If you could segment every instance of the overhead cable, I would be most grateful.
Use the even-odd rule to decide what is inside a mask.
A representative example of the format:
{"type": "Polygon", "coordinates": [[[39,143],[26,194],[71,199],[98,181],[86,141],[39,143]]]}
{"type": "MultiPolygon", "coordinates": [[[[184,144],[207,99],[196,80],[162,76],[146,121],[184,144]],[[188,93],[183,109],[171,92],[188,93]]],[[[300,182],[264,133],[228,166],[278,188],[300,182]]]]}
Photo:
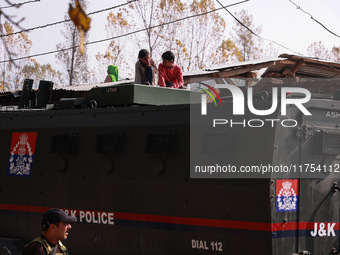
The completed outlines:
{"type": "Polygon", "coordinates": [[[293,2],[294,1],[289,0],[292,4],[296,6],[297,8],[298,9],[310,16],[312,20],[313,20],[320,25],[326,30],[330,33],[339,38],[340,38],[340,36],[330,30],[324,25],[322,23],[315,19],[314,18],[311,14],[305,11],[299,6],[293,2]]]}
{"type": "Polygon", "coordinates": [[[247,29],[250,33],[259,38],[263,40],[268,41],[277,45],[290,51],[295,53],[299,55],[304,55],[287,47],[281,44],[269,39],[264,38],[260,36],[254,32],[248,27],[233,15],[227,8],[228,7],[223,6],[222,4],[219,0],[215,0],[223,7],[221,7],[225,10],[242,26],[247,29]]]}
{"type": "MultiPolygon", "coordinates": [[[[113,37],[108,38],[90,42],[84,44],[87,45],[94,44],[103,42],[117,39],[123,37],[129,36],[144,31],[164,26],[182,21],[188,19],[192,18],[206,15],[223,9],[224,8],[233,6],[246,2],[251,1],[249,0],[246,0],[239,2],[225,6],[199,14],[197,14],[190,16],[185,17],[165,23],[160,24],[137,30],[127,33],[113,37]]],[[[16,59],[6,60],[0,61],[0,63],[5,63],[7,62],[21,60],[30,58],[35,57],[52,54],[58,53],[58,52],[70,50],[74,48],[78,48],[80,46],[75,46],[73,47],[72,47],[56,50],[43,53],[40,53],[24,57],[14,58],[16,59]]]]}
{"type": "Polygon", "coordinates": [[[0,10],[3,9],[15,7],[18,8],[22,6],[23,5],[30,3],[36,2],[40,2],[40,0],[31,0],[29,1],[23,2],[9,5],[9,6],[0,7],[0,10]]]}
{"type": "MultiPolygon", "coordinates": [[[[52,26],[59,24],[60,24],[71,21],[71,19],[67,19],[60,21],[43,25],[31,28],[21,30],[21,31],[16,32],[8,34],[0,35],[0,39],[2,37],[5,37],[17,34],[24,32],[28,32],[34,30],[35,30],[52,26]]],[[[137,1],[139,0],[130,0],[132,1],[115,6],[104,9],[98,10],[87,14],[87,15],[91,15],[103,12],[121,7],[137,1]]]]}

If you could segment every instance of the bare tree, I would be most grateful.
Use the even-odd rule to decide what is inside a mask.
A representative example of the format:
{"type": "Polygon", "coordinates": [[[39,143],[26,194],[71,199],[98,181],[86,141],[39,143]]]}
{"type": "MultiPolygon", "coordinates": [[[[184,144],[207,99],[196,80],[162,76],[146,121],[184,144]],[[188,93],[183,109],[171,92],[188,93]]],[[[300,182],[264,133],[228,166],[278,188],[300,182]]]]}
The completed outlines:
{"type": "MultiPolygon", "coordinates": [[[[85,46],[85,53],[82,55],[79,49],[80,41],[80,37],[79,32],[76,26],[71,22],[66,22],[62,34],[64,37],[64,42],[60,43],[56,46],[59,51],[56,56],[57,60],[61,63],[66,70],[68,83],[71,87],[71,85],[86,83],[90,80],[90,74],[88,66],[88,57],[85,46]],[[66,48],[68,50],[62,50],[66,48]]],[[[86,9],[86,0],[82,0],[81,3],[86,9]]],[[[85,35],[85,41],[89,40],[88,39],[88,34],[85,35]]],[[[66,19],[68,14],[65,15],[66,19]]]]}
{"type": "Polygon", "coordinates": [[[39,80],[51,80],[57,84],[61,84],[61,77],[60,73],[54,70],[50,64],[45,65],[41,65],[34,59],[29,57],[25,58],[30,54],[30,50],[32,46],[32,42],[29,38],[27,33],[23,32],[19,33],[14,33],[13,27],[7,20],[4,24],[0,24],[0,30],[6,35],[0,42],[0,59],[6,60],[10,60],[9,53],[3,48],[7,47],[10,52],[18,57],[24,57],[24,58],[6,62],[0,65],[0,91],[9,90],[16,90],[21,89],[24,79],[28,78],[36,80],[34,84],[38,86],[39,80]]]}
{"type": "MultiPolygon", "coordinates": [[[[132,37],[138,48],[147,48],[150,52],[151,57],[154,53],[161,54],[160,48],[164,48],[167,40],[168,42],[169,35],[175,36],[176,31],[174,27],[168,26],[159,26],[158,25],[167,23],[178,18],[183,16],[184,9],[181,0],[140,0],[135,2],[130,5],[130,10],[133,14],[130,22],[135,29],[146,29],[142,33],[132,37]],[[155,29],[151,27],[157,26],[155,29]]],[[[178,23],[174,26],[177,27],[178,23]]]]}
{"type": "Polygon", "coordinates": [[[315,42],[310,45],[309,46],[307,49],[307,53],[309,57],[317,58],[320,59],[333,61],[338,62],[340,61],[340,47],[333,46],[332,49],[327,48],[320,40],[319,42],[315,42]]]}
{"type": "MultiPolygon", "coordinates": [[[[5,21],[4,24],[0,24],[0,31],[8,36],[2,38],[0,45],[0,59],[6,60],[10,60],[13,55],[17,57],[27,56],[32,46],[32,41],[28,37],[27,33],[23,33],[12,35],[8,35],[13,33],[13,26],[7,21],[5,21]]],[[[14,90],[18,89],[22,86],[21,83],[25,77],[21,71],[24,66],[31,63],[32,59],[23,59],[15,61],[15,66],[13,61],[9,61],[0,65],[1,84],[2,82],[1,89],[2,91],[7,90],[14,90]]]]}
{"type": "Polygon", "coordinates": [[[331,52],[333,56],[332,60],[336,62],[340,62],[340,46],[337,47],[335,46],[334,45],[331,52]]]}
{"type": "Polygon", "coordinates": [[[161,54],[165,51],[170,50],[174,52],[175,56],[175,62],[182,67],[184,71],[188,71],[200,69],[220,63],[240,61],[240,53],[235,43],[230,39],[225,40],[225,32],[226,24],[224,20],[215,10],[214,0],[140,0],[130,4],[128,8],[122,9],[108,17],[109,27],[113,37],[135,31],[139,32],[126,38],[126,40],[115,40],[111,42],[107,51],[97,54],[97,60],[106,65],[109,63],[123,65],[129,73],[133,74],[134,63],[137,59],[137,54],[140,49],[148,49],[151,55],[156,62],[161,61],[161,54]],[[126,63],[119,63],[121,56],[126,59],[126,63]],[[133,60],[126,58],[131,55],[136,57],[133,60]]]}
{"type": "Polygon", "coordinates": [[[327,60],[331,60],[332,57],[330,52],[328,48],[320,41],[319,42],[315,42],[310,45],[307,50],[308,57],[309,56],[315,58],[327,60]]]}
{"type": "Polygon", "coordinates": [[[61,86],[65,83],[64,82],[62,78],[62,74],[58,71],[54,70],[51,65],[52,64],[46,64],[40,65],[36,60],[32,59],[31,63],[23,67],[22,72],[25,76],[27,78],[28,78],[32,79],[36,81],[41,80],[48,80],[53,81],[55,86],[61,86]]]}
{"type": "Polygon", "coordinates": [[[210,0],[144,0],[138,1],[131,6],[135,14],[136,20],[140,24],[145,28],[144,36],[138,35],[138,39],[134,40],[141,49],[146,44],[151,54],[160,56],[165,50],[172,50],[176,58],[176,63],[182,66],[185,71],[203,68],[213,63],[212,57],[217,50],[222,42],[225,28],[225,20],[215,12],[204,14],[215,9],[214,2],[210,0]],[[146,29],[154,26],[158,27],[150,29],[146,29]],[[163,23],[165,26],[156,26],[163,23]],[[177,22],[172,22],[176,20],[181,20],[177,22]],[[186,17],[192,17],[187,19],[186,17]]]}
{"type": "Polygon", "coordinates": [[[256,27],[253,20],[253,16],[248,14],[248,11],[244,10],[239,11],[234,14],[241,23],[237,22],[235,27],[233,27],[234,34],[232,36],[237,46],[242,53],[243,61],[246,61],[261,58],[263,50],[261,46],[262,40],[258,36],[261,32],[262,29],[260,25],[256,27]]]}
{"type": "Polygon", "coordinates": [[[222,42],[216,50],[212,57],[213,60],[212,65],[224,65],[227,63],[233,63],[242,61],[243,58],[241,53],[238,49],[235,43],[235,42],[230,39],[226,39],[228,40],[223,40],[222,42]]]}
{"type": "MultiPolygon", "coordinates": [[[[5,10],[8,8],[20,8],[21,5],[11,3],[9,0],[5,0],[5,1],[7,4],[7,6],[3,7],[2,8],[0,3],[0,24],[3,24],[6,22],[12,26],[14,26],[22,30],[23,30],[23,28],[20,23],[23,21],[24,21],[25,18],[19,18],[19,20],[15,19],[16,16],[8,15],[5,10]],[[6,21],[3,23],[2,21],[3,18],[6,21]]],[[[8,34],[3,31],[5,30],[1,29],[0,32],[1,39],[3,44],[3,47],[6,52],[7,57],[11,60],[16,56],[16,53],[12,51],[11,50],[7,45],[5,38],[8,34]]],[[[13,32],[14,31],[10,32],[13,33],[13,32]]],[[[16,64],[14,63],[13,63],[14,65],[16,64]]]]}
{"type": "Polygon", "coordinates": [[[215,9],[214,2],[211,0],[194,0],[190,5],[187,15],[192,16],[198,15],[199,16],[186,20],[184,24],[183,24],[185,36],[181,36],[181,40],[184,40],[186,46],[185,49],[186,55],[182,64],[186,71],[201,69],[214,64],[217,62],[216,53],[221,50],[219,46],[223,43],[224,32],[226,24],[223,18],[217,12],[213,12],[204,15],[200,15],[211,11],[215,9]]]}
{"type": "MultiPolygon", "coordinates": [[[[126,37],[122,37],[111,41],[104,53],[97,52],[96,57],[99,65],[98,68],[97,76],[99,76],[100,82],[103,82],[107,74],[107,69],[108,65],[114,65],[118,66],[119,70],[119,77],[131,77],[133,73],[130,66],[132,61],[132,56],[131,52],[130,47],[127,47],[130,38],[126,37]]],[[[107,18],[106,30],[109,36],[112,37],[118,36],[126,33],[129,31],[130,25],[125,18],[125,16],[122,12],[114,13],[110,12],[107,18]]]]}

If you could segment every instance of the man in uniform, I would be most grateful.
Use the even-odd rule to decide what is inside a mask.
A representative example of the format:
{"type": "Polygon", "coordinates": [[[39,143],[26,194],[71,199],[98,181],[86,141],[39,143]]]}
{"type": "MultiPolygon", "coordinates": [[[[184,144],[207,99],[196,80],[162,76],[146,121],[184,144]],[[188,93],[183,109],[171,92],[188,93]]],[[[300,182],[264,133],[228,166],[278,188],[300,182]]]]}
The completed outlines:
{"type": "Polygon", "coordinates": [[[68,236],[71,226],[70,224],[75,222],[78,220],[75,218],[67,215],[63,210],[54,208],[55,209],[50,209],[44,213],[42,220],[42,231],[41,235],[26,245],[21,255],[54,255],[62,254],[67,255],[69,254],[65,246],[61,242],[62,240],[66,240],[68,236]]]}

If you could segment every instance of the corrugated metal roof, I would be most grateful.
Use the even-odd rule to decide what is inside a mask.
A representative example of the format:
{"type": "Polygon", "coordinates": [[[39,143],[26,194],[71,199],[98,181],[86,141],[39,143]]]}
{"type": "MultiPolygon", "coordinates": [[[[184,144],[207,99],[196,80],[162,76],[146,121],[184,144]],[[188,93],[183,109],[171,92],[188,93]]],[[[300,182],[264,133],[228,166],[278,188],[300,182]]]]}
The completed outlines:
{"type": "Polygon", "coordinates": [[[278,58],[271,58],[254,60],[242,62],[234,63],[232,64],[215,66],[203,69],[205,71],[224,70],[233,69],[238,68],[236,69],[242,68],[246,66],[255,66],[260,64],[269,63],[267,64],[277,61],[284,60],[284,58],[280,58],[280,57],[278,58]]]}
{"type": "Polygon", "coordinates": [[[262,76],[263,77],[294,77],[299,76],[304,77],[327,78],[336,78],[340,77],[340,63],[323,60],[320,60],[307,57],[298,56],[294,55],[283,54],[279,56],[285,60],[278,61],[275,66],[269,66],[262,76]]]}

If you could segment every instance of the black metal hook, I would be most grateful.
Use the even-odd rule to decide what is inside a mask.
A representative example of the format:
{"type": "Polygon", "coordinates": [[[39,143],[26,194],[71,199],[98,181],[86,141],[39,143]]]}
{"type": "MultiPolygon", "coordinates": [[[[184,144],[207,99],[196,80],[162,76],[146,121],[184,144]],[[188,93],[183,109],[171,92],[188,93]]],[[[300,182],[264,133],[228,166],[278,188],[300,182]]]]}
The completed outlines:
{"type": "MultiPolygon", "coordinates": [[[[337,189],[340,193],[340,187],[336,184],[338,183],[334,182],[332,187],[334,192],[336,192],[337,189]]],[[[332,249],[331,254],[336,254],[340,253],[340,240],[339,243],[339,247],[337,251],[335,248],[332,249]]]]}
{"type": "Polygon", "coordinates": [[[340,251],[340,249],[336,250],[334,247],[331,252],[331,254],[338,254],[340,251]]]}

